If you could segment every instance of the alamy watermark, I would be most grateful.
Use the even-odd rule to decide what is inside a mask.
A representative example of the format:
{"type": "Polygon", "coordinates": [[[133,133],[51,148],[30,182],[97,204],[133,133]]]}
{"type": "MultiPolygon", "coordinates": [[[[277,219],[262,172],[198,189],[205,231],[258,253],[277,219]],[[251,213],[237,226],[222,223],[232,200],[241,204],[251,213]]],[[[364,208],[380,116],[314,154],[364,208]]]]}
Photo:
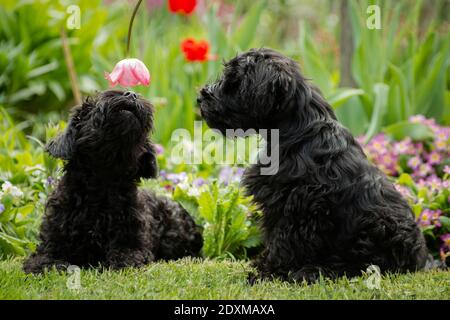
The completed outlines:
{"type": "Polygon", "coordinates": [[[367,268],[366,273],[368,277],[364,282],[367,287],[372,290],[377,290],[381,289],[381,273],[380,268],[376,265],[371,265],[367,268]]]}
{"type": "Polygon", "coordinates": [[[69,15],[66,20],[66,25],[67,29],[71,30],[76,29],[80,29],[81,27],[81,11],[79,6],[75,5],[71,5],[67,7],[66,12],[69,15]]]}
{"type": "Polygon", "coordinates": [[[69,276],[66,282],[66,285],[69,290],[78,291],[78,290],[82,289],[81,282],[81,271],[79,267],[75,265],[69,265],[67,268],[67,272],[69,276]]]}
{"type": "Polygon", "coordinates": [[[366,13],[369,15],[366,20],[366,25],[368,29],[373,30],[375,29],[380,30],[381,28],[381,10],[379,6],[377,5],[371,5],[367,7],[366,13]]]}
{"type": "Polygon", "coordinates": [[[259,163],[261,166],[261,175],[273,175],[277,173],[279,168],[279,129],[262,129],[258,130],[250,129],[246,130],[240,129],[226,129],[225,134],[229,141],[224,141],[222,134],[215,130],[211,129],[203,130],[202,121],[194,121],[194,133],[192,137],[190,130],[184,129],[177,129],[173,131],[171,138],[172,148],[170,157],[173,164],[219,164],[223,165],[246,164],[254,164],[259,163]]]}

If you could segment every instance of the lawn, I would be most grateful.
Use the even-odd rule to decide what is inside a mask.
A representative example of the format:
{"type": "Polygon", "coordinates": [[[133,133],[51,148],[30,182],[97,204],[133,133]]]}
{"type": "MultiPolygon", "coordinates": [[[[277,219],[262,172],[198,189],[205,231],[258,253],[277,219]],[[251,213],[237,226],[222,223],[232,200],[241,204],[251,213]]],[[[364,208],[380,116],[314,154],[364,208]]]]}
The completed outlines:
{"type": "Polygon", "coordinates": [[[314,285],[290,284],[277,281],[265,281],[251,286],[246,283],[246,275],[250,268],[247,262],[237,262],[208,260],[202,261],[185,259],[174,262],[152,264],[143,269],[129,269],[117,271],[82,270],[80,279],[81,290],[68,289],[66,283],[71,275],[54,271],[42,276],[26,276],[21,270],[21,259],[0,261],[0,300],[9,299],[364,299],[450,299],[450,271],[434,271],[400,275],[388,275],[382,277],[380,289],[369,289],[365,283],[367,276],[350,279],[343,278],[335,282],[323,280],[314,285]]]}

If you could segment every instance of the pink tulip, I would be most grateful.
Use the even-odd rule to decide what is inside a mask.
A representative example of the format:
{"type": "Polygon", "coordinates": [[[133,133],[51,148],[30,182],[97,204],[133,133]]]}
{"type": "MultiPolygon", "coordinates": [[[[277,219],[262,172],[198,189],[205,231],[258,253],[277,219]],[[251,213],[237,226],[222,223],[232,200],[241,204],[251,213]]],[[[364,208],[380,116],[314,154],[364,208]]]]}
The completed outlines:
{"type": "Polygon", "coordinates": [[[137,59],[133,58],[128,58],[130,59],[125,59],[118,62],[110,74],[105,71],[105,77],[109,82],[111,88],[119,84],[125,87],[131,87],[136,86],[140,84],[146,86],[150,84],[150,75],[149,71],[143,62],[137,59]]]}

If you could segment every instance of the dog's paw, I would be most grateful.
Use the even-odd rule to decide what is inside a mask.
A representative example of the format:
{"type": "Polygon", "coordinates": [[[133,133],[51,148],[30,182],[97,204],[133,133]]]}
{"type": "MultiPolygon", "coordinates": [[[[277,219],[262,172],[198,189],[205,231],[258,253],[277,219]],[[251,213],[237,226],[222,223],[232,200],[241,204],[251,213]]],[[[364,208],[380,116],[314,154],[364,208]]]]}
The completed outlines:
{"type": "Polygon", "coordinates": [[[70,264],[67,262],[60,260],[53,259],[45,255],[33,254],[27,259],[26,259],[23,265],[23,271],[28,274],[32,274],[37,275],[45,273],[54,270],[59,272],[63,272],[67,270],[67,268],[70,264]]]}
{"type": "Polygon", "coordinates": [[[288,278],[289,281],[299,283],[305,282],[308,284],[313,284],[319,282],[320,278],[329,276],[328,272],[323,267],[317,266],[306,266],[294,272],[289,273],[288,278]]]}

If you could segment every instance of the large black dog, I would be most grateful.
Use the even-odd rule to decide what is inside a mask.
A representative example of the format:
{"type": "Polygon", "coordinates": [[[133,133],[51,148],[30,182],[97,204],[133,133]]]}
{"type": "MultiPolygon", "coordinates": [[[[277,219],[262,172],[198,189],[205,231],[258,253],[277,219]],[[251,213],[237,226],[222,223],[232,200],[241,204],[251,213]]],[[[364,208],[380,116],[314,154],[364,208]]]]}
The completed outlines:
{"type": "Polygon", "coordinates": [[[370,265],[377,265],[382,271],[399,272],[413,271],[424,267],[428,255],[424,239],[414,220],[412,210],[384,174],[368,161],[361,148],[349,131],[338,122],[332,109],[322,97],[318,89],[311,85],[301,74],[296,62],[270,49],[254,49],[240,55],[226,63],[223,75],[217,83],[203,87],[198,99],[202,115],[210,127],[218,129],[225,134],[226,129],[279,129],[279,170],[273,175],[261,175],[261,161],[246,170],[243,183],[247,191],[263,211],[264,251],[255,263],[261,277],[276,277],[291,281],[316,281],[320,274],[331,278],[358,275],[370,265]]]}
{"type": "Polygon", "coordinates": [[[154,150],[148,136],[152,129],[153,117],[152,105],[132,92],[123,92],[110,90],[88,99],[80,107],[75,107],[65,132],[49,143],[47,149],[51,156],[67,160],[64,174],[53,193],[49,196],[40,233],[41,242],[36,251],[24,262],[24,271],[34,273],[40,273],[46,268],[56,267],[62,269],[71,264],[85,267],[101,265],[108,268],[137,267],[159,259],[174,259],[189,255],[197,256],[202,246],[202,238],[193,220],[182,207],[166,198],[160,197],[149,191],[137,189],[137,184],[140,178],[151,178],[156,176],[157,168],[154,150]]]}

